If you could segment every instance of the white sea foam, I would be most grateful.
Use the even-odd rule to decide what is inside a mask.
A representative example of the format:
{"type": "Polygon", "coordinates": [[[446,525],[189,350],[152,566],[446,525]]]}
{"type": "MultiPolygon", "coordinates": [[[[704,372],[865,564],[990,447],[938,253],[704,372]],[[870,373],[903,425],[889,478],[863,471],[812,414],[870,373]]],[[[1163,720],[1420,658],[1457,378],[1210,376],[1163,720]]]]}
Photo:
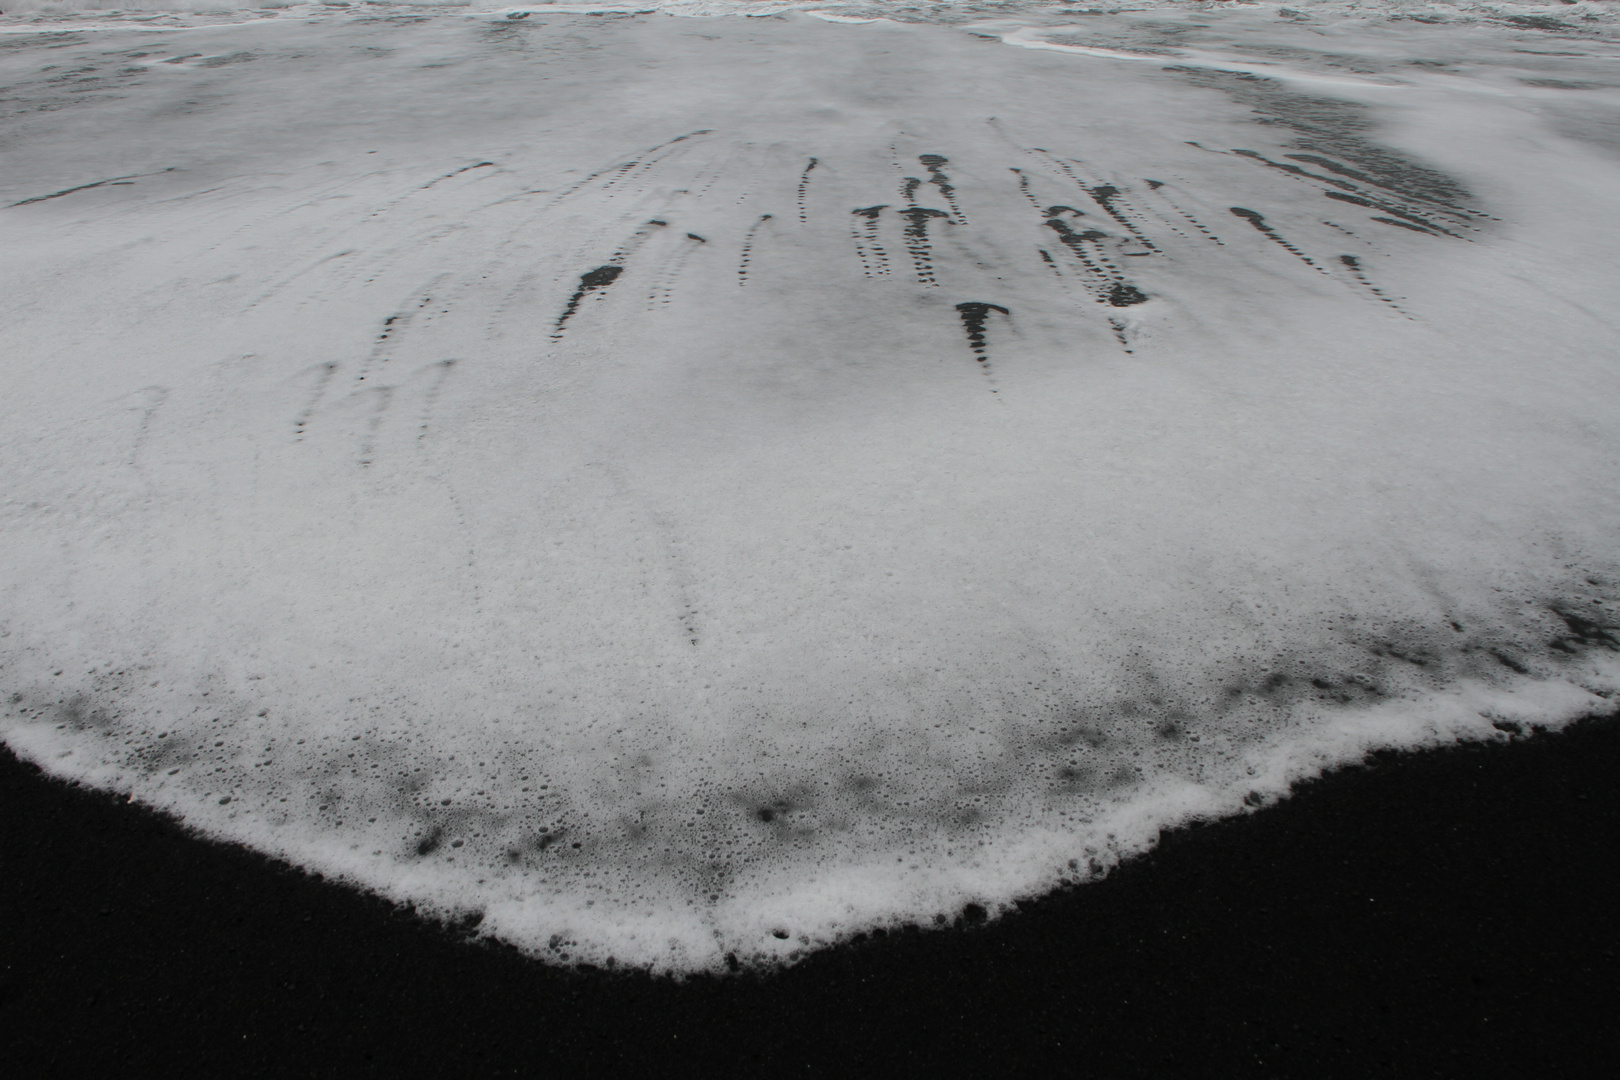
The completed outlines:
{"type": "Polygon", "coordinates": [[[809,18],[691,20],[375,9],[143,21],[121,16],[8,50],[4,380],[0,672],[6,741],[44,766],[172,811],[188,823],[435,911],[483,913],[486,929],[543,956],[686,971],[791,956],[877,924],[943,919],[1091,877],[1188,818],[1241,812],[1362,753],[1557,725],[1606,705],[1616,686],[1616,419],[1613,86],[1602,32],[1566,33],[1556,50],[1526,50],[1538,27],[1391,21],[1304,26],[1273,11],[1207,12],[1168,29],[1133,15],[1008,21],[951,8],[953,27],[809,18]]]}
{"type": "Polygon", "coordinates": [[[9,15],[111,13],[138,16],[143,13],[221,14],[234,11],[292,12],[329,18],[346,14],[369,15],[395,8],[490,13],[666,13],[690,16],[763,15],[805,12],[840,21],[860,22],[882,19],[916,23],[952,24],[1000,17],[1059,23],[1081,16],[1092,22],[1098,17],[1190,18],[1196,20],[1242,21],[1253,18],[1302,20],[1327,19],[1330,25],[1395,19],[1437,24],[1523,20],[1559,22],[1574,30],[1594,22],[1607,22],[1614,14],[1614,0],[1580,0],[1547,4],[1502,2],[1491,0],[1298,0],[1292,3],[1245,3],[1228,0],[1130,0],[1120,3],[1067,3],[1054,0],[991,0],[987,2],[918,4],[903,0],[652,0],[594,3],[535,2],[514,4],[503,0],[338,0],[312,3],[299,0],[10,0],[4,9],[9,15]]]}

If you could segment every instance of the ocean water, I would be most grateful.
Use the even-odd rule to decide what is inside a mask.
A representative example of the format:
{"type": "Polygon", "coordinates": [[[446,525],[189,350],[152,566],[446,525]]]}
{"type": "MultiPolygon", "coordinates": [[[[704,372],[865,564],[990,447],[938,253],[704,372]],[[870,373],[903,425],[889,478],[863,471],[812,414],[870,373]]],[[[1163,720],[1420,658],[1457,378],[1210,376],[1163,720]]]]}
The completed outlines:
{"type": "Polygon", "coordinates": [[[1607,708],[1619,682],[1620,379],[1613,308],[1620,142],[1615,23],[1607,4],[1018,5],[681,4],[464,8],[369,4],[100,10],[37,5],[0,16],[0,268],[8,344],[0,357],[0,734],[44,768],[166,810],[196,828],[454,918],[546,959],[686,972],[785,962],[879,925],[942,923],[1100,875],[1178,822],[1247,812],[1370,750],[1514,736],[1607,708]]]}

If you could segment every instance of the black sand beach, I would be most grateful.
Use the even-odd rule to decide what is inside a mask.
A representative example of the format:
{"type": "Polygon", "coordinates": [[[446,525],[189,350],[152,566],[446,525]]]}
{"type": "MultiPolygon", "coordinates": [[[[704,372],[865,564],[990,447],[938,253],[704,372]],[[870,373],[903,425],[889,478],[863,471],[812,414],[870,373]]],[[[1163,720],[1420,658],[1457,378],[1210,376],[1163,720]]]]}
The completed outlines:
{"type": "Polygon", "coordinates": [[[214,13],[108,11],[0,17],[0,282],[7,346],[0,354],[0,741],[78,787],[0,752],[0,1062],[8,1076],[967,1075],[1618,1076],[1615,852],[1620,850],[1620,363],[1616,363],[1617,14],[1413,16],[1404,0],[1220,6],[1151,0],[1108,15],[1015,0],[819,17],[718,0],[680,12],[489,11],[368,4],[214,13]],[[984,910],[1083,873],[1197,812],[1230,819],[1179,831],[1107,877],[989,919],[984,910]],[[1383,748],[1495,737],[1497,742],[1374,759],[1277,799],[1304,770],[1383,748]],[[1519,732],[1603,710],[1557,735],[1519,732]],[[454,927],[416,912],[482,912],[454,927]]]}
{"type": "Polygon", "coordinates": [[[49,780],[7,753],[0,764],[0,901],[6,926],[0,1012],[4,1059],[13,1076],[119,1073],[333,1075],[569,1075],[700,1069],[706,1074],[1026,1073],[1038,1067],[1084,1075],[1605,1075],[1620,1062],[1613,1021],[1620,999],[1616,855],[1620,848],[1620,720],[1590,719],[1562,733],[1377,760],[1308,785],[1276,808],[1168,835],[1157,850],[1098,883],[1039,901],[989,926],[894,934],[822,953],[781,974],[670,982],[623,974],[557,971],[239,849],[193,839],[170,820],[49,780]]]}

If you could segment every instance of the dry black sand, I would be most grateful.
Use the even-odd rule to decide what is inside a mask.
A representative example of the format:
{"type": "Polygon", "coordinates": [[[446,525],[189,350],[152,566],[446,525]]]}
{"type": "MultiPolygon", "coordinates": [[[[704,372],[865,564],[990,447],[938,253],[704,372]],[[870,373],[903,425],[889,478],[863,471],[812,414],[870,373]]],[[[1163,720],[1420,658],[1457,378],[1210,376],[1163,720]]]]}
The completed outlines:
{"type": "Polygon", "coordinates": [[[1309,785],[1275,809],[1170,835],[1158,850],[1099,883],[1044,900],[990,926],[893,935],[822,953],[783,974],[674,982],[605,973],[562,973],[233,847],[198,841],[162,817],[40,777],[36,769],[0,753],[0,1059],[10,1077],[150,1073],[177,1075],[571,1075],[701,1069],[704,1075],[1052,1071],[1062,1075],[1475,1076],[1620,1075],[1620,909],[1620,721],[1604,719],[1510,743],[1385,758],[1309,785]]]}

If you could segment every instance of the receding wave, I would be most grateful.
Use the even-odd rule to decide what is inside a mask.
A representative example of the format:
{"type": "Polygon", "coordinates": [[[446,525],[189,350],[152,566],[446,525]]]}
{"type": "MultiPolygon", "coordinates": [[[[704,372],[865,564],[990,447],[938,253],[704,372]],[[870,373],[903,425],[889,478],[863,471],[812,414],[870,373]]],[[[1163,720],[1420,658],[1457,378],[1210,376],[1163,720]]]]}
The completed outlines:
{"type": "Polygon", "coordinates": [[[366,13],[13,39],[5,209],[4,582],[0,651],[6,741],[48,768],[163,808],[198,828],[481,926],[539,956],[684,971],[784,960],[880,924],[940,922],[1098,875],[1178,821],[1265,805],[1301,778],[1374,749],[1511,736],[1607,707],[1620,673],[1612,230],[1602,199],[1616,166],[1597,117],[1610,95],[1580,56],[1516,53],[1518,28],[1498,28],[1499,63],[1475,69],[1440,25],[1406,24],[1351,64],[1283,16],[1264,41],[1223,24],[1156,42],[1126,16],[1079,29],[762,19],[606,18],[525,8],[485,15],[366,13]]]}

